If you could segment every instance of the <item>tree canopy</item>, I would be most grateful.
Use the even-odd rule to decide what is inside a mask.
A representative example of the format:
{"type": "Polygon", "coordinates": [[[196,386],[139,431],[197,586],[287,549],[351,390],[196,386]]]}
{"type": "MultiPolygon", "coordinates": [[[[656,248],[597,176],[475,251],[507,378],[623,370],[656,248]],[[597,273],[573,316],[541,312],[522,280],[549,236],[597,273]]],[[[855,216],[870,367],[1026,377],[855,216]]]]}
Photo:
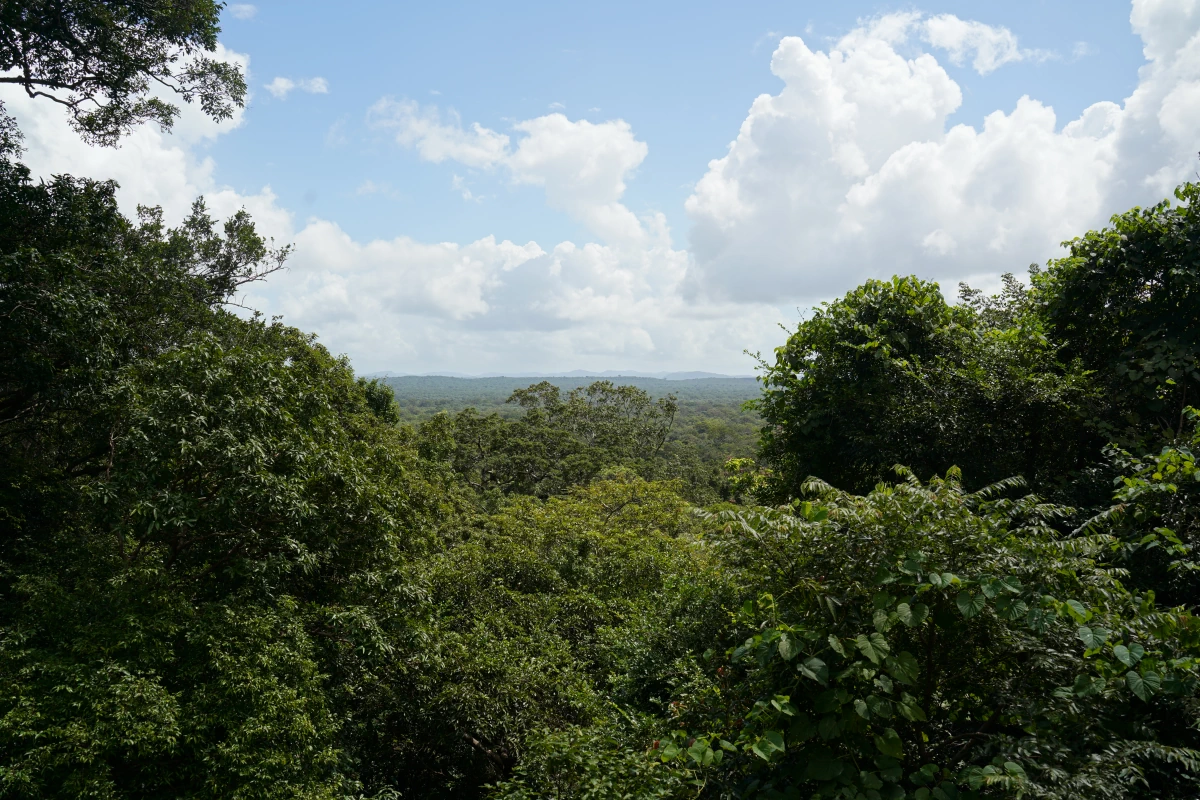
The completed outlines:
{"type": "MultiPolygon", "coordinates": [[[[414,419],[384,382],[362,378],[308,333],[230,309],[238,287],[278,270],[289,252],[263,241],[244,212],[218,224],[200,201],[177,227],[156,208],[122,215],[111,183],[62,176],[36,183],[21,165],[11,121],[0,132],[0,798],[271,799],[457,798],[975,800],[1076,798],[1190,800],[1200,794],[1200,608],[1197,364],[1195,185],[1182,185],[1173,204],[1133,210],[1072,242],[1069,256],[990,297],[964,286],[955,305],[917,276],[870,282],[815,310],[763,366],[761,445],[754,460],[672,439],[678,402],[606,380],[566,392],[547,382],[514,391],[505,414],[466,409],[414,419]]],[[[143,94],[178,55],[214,49],[218,4],[200,2],[3,4],[8,44],[103,100],[107,112],[74,118],[85,135],[102,142],[163,111],[143,94]]],[[[215,77],[209,88],[233,101],[235,85],[215,77]]]]}
{"type": "Polygon", "coordinates": [[[25,0],[0,3],[0,82],[18,85],[30,96],[64,105],[77,132],[87,141],[111,146],[137,125],[150,120],[170,130],[180,110],[161,96],[161,92],[178,95],[185,103],[195,102],[212,119],[228,119],[244,102],[247,84],[238,66],[216,56],[219,14],[224,4],[210,0],[25,0]]]}

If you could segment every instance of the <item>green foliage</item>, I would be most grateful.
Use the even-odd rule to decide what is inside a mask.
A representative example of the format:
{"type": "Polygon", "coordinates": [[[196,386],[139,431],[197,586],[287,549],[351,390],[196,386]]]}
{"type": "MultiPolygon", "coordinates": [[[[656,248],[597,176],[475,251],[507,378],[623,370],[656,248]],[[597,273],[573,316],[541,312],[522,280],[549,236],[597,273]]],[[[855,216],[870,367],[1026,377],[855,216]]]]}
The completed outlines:
{"type": "Polygon", "coordinates": [[[1055,487],[1103,444],[1088,432],[1082,412],[1092,393],[1083,375],[1062,371],[1035,320],[1027,320],[1021,288],[1010,282],[1009,294],[992,304],[982,303],[967,289],[968,305],[948,306],[935,284],[898,276],[890,281],[869,281],[837,302],[823,304],[777,351],[774,364],[764,364],[764,395],[757,405],[764,419],[762,451],[773,474],[769,495],[781,501],[794,496],[808,476],[818,476],[843,489],[863,492],[888,475],[894,464],[906,464],[924,479],[959,466],[972,485],[980,486],[1014,475],[1023,475],[1036,486],[1055,487]]]}
{"type": "Polygon", "coordinates": [[[0,5],[0,74],[0,82],[18,85],[32,97],[42,97],[67,107],[76,131],[89,142],[111,146],[138,124],[151,119],[168,131],[179,113],[178,108],[152,94],[152,89],[162,85],[174,91],[186,102],[198,102],[204,113],[217,120],[226,119],[245,102],[246,82],[238,66],[211,57],[217,48],[218,18],[223,4],[212,0],[155,0],[27,0],[0,5]]]}
{"type": "Polygon", "coordinates": [[[629,747],[616,738],[594,731],[568,729],[564,731],[546,731],[532,741],[528,753],[512,779],[499,786],[492,796],[498,800],[531,800],[535,798],[551,798],[557,800],[654,800],[694,796],[688,770],[665,765],[661,760],[648,758],[645,752],[629,747]]]}
{"type": "Polygon", "coordinates": [[[1200,606],[1200,565],[1195,557],[1200,540],[1200,473],[1195,460],[1195,452],[1200,444],[1200,431],[1196,427],[1198,412],[1190,407],[1183,413],[1192,429],[1190,439],[1145,458],[1136,458],[1116,447],[1109,448],[1110,459],[1125,474],[1119,479],[1116,498],[1121,504],[1100,515],[1093,524],[1112,522],[1120,538],[1117,556],[1130,571],[1130,583],[1156,590],[1163,599],[1194,609],[1200,606]]]}
{"type": "Polygon", "coordinates": [[[1176,189],[1177,206],[1165,201],[1149,209],[1135,209],[1113,217],[1109,228],[1091,232],[1068,243],[1070,255],[1051,263],[1035,284],[1039,313],[1045,318],[1048,332],[1061,347],[1064,358],[1076,359],[1099,375],[1110,405],[1102,416],[1104,434],[1126,446],[1143,448],[1165,432],[1168,437],[1180,435],[1185,420],[1184,409],[1200,395],[1200,184],[1188,183],[1176,189]]]}
{"type": "Polygon", "coordinates": [[[757,595],[738,612],[748,638],[730,652],[718,686],[681,700],[689,709],[680,720],[729,752],[708,779],[748,796],[844,797],[859,794],[896,798],[1021,796],[1188,797],[1200,784],[1200,739],[1183,721],[1194,717],[1200,676],[1200,622],[1183,609],[1159,609],[1151,594],[1128,591],[1102,559],[1114,540],[1109,534],[1063,537],[1051,527],[1066,511],[1035,499],[1001,500],[1003,486],[967,494],[955,473],[924,486],[909,473],[904,481],[858,498],[814,481],[807,488],[815,500],[786,509],[717,513],[714,542],[757,595]]]}
{"type": "MultiPolygon", "coordinates": [[[[678,401],[635,384],[507,386],[508,408],[433,415],[390,382],[362,379],[305,333],[224,310],[238,286],[278,270],[289,251],[271,249],[243,212],[219,226],[200,203],[172,230],[154,208],[129,221],[116,208],[113,185],[62,177],[37,185],[14,159],[20,132],[0,118],[0,798],[814,798],[942,800],[1008,798],[1194,798],[1200,791],[1200,658],[1194,398],[1197,380],[1195,185],[1180,187],[1180,206],[1131,212],[1081,239],[1027,290],[1010,277],[997,298],[964,287],[959,307],[915,277],[870,282],[804,320],[765,371],[763,452],[750,459],[744,380],[678,401]],[[1085,501],[1086,513],[1016,492],[1029,483],[1042,495],[1085,501]]],[[[9,3],[0,17],[26,64],[0,48],[28,90],[66,91],[82,134],[108,144],[144,118],[169,124],[175,110],[146,96],[149,81],[175,78],[218,119],[242,99],[241,75],[210,60],[219,3],[9,3]]]]}
{"type": "Polygon", "coordinates": [[[616,386],[608,381],[598,381],[583,389],[573,389],[564,399],[558,387],[546,381],[514,392],[509,401],[525,411],[519,418],[509,421],[494,413],[485,417],[468,408],[457,415],[450,426],[441,420],[422,426],[423,437],[440,443],[425,445],[426,452],[441,451],[449,458],[455,471],[481,493],[517,493],[544,497],[564,492],[570,487],[586,484],[607,467],[625,466],[650,474],[653,461],[663,447],[677,408],[671,396],[654,402],[647,393],[632,386],[616,386]]]}

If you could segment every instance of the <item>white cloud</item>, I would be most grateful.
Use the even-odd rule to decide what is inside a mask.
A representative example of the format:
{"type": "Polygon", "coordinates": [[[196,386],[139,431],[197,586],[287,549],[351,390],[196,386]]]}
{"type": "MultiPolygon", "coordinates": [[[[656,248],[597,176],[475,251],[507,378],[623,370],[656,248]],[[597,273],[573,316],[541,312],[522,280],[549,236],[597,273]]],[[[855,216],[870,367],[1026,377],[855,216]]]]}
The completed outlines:
{"type": "MultiPolygon", "coordinates": [[[[32,103],[7,87],[0,94],[20,119],[30,148],[27,160],[39,175],[67,172],[120,179],[122,206],[131,213],[136,202],[162,203],[170,220],[181,219],[193,197],[203,193],[218,215],[246,206],[265,233],[297,245],[290,268],[245,298],[255,307],[317,333],[333,351],[350,353],[359,369],[491,371],[621,367],[749,371],[742,348],[767,351],[782,339],[776,323],[794,319],[790,307],[836,296],[868,277],[910,272],[935,279],[993,281],[995,275],[1053,255],[1060,240],[1101,224],[1114,211],[1158,200],[1194,170],[1195,133],[1200,124],[1200,1],[1137,0],[1130,18],[1148,57],[1135,92],[1120,103],[1098,103],[1063,126],[1050,108],[1028,97],[972,126],[947,123],[962,103],[962,91],[938,61],[954,48],[925,41],[929,19],[915,14],[886,16],[863,24],[821,53],[794,37],[781,40],[770,64],[783,90],[756,98],[727,153],[712,162],[686,205],[692,227],[687,251],[676,246],[662,215],[639,215],[625,205],[626,187],[647,157],[648,148],[621,119],[598,123],[552,114],[509,124],[503,132],[464,122],[455,113],[387,99],[372,107],[369,120],[428,162],[461,164],[449,181],[467,199],[474,168],[544,189],[547,204],[583,222],[594,242],[515,242],[487,229],[463,242],[423,242],[403,235],[357,240],[333,219],[296,220],[267,187],[245,195],[219,183],[201,145],[240,124],[242,116],[219,126],[187,108],[174,136],[142,127],[116,151],[82,146],[54,105],[32,103]]],[[[1000,38],[981,62],[981,35],[963,38],[959,57],[980,69],[1012,59],[1000,38]]],[[[357,188],[362,195],[391,191],[368,180],[357,188]]]]}
{"type": "MultiPolygon", "coordinates": [[[[1160,200],[1193,172],[1200,110],[1200,3],[1190,0],[1136,0],[1131,21],[1144,42],[1149,63],[1141,70],[1139,87],[1121,104],[1101,101],[1062,126],[1051,108],[1026,95],[1011,110],[989,113],[980,127],[947,124],[961,103],[962,92],[930,52],[903,56],[930,31],[930,21],[912,13],[876,19],[849,33],[825,52],[815,51],[796,36],[781,40],[770,67],[786,84],[778,94],[757,97],[726,155],[713,161],[685,205],[692,221],[690,248],[696,262],[687,282],[690,294],[752,301],[786,297],[805,303],[839,294],[867,278],[908,272],[943,281],[1015,271],[1060,253],[1059,242],[1102,224],[1115,211],[1160,200]]],[[[982,72],[1022,52],[1002,34],[983,34],[969,24],[929,37],[964,58],[970,55],[982,72]]]]}
{"type": "Polygon", "coordinates": [[[294,80],[284,77],[278,76],[264,86],[276,99],[284,99],[294,90],[300,90],[312,94],[327,94],[329,90],[328,83],[323,77],[316,77],[308,79],[294,80]]]}
{"type": "MultiPolygon", "coordinates": [[[[301,328],[317,331],[330,350],[351,354],[358,369],[464,370],[595,368],[705,369],[747,372],[753,367],[741,349],[768,346],[777,338],[780,312],[772,306],[685,302],[679,290],[688,268],[688,253],[672,247],[662,219],[651,216],[640,234],[646,245],[638,249],[623,242],[560,243],[548,247],[485,236],[467,244],[421,242],[406,236],[357,241],[334,221],[312,218],[300,224],[268,187],[246,195],[216,181],[215,164],[192,147],[201,140],[236,128],[241,119],[199,132],[202,113],[187,107],[180,124],[188,136],[162,134],[154,127],[141,127],[117,149],[93,149],[80,142],[54,104],[32,102],[10,87],[0,87],[0,97],[18,117],[31,145],[27,160],[38,176],[64,172],[119,180],[121,207],[131,215],[138,203],[162,204],[169,223],[182,219],[196,195],[205,195],[213,215],[224,216],[247,207],[262,233],[297,246],[287,271],[251,288],[242,301],[301,328]]],[[[520,141],[494,157],[480,157],[472,147],[450,146],[448,152],[466,163],[496,163],[517,179],[546,187],[547,195],[560,196],[573,181],[579,181],[583,199],[565,198],[561,203],[588,215],[591,205],[617,208],[628,176],[647,152],[625,123],[577,124],[563,118],[543,118],[518,125],[520,141]]],[[[388,186],[368,179],[356,189],[364,195],[389,192],[388,186]]],[[[470,191],[462,179],[458,190],[470,191]]]]}
{"type": "MultiPolygon", "coordinates": [[[[510,137],[476,123],[465,129],[457,113],[450,112],[445,123],[439,109],[386,98],[373,105],[369,115],[374,126],[395,131],[397,143],[415,149],[422,159],[436,163],[451,160],[469,167],[485,169],[505,167],[514,183],[543,186],[549,204],[584,223],[592,233],[607,241],[642,247],[651,233],[639,218],[620,202],[629,176],[642,162],[649,151],[646,144],[636,139],[629,124],[621,120],[593,123],[586,120],[572,121],[559,112],[512,124],[512,130],[521,136],[513,148],[510,137]]],[[[660,221],[651,221],[650,227],[659,227],[660,221]]]]}
{"type": "Polygon", "coordinates": [[[967,21],[950,14],[943,14],[924,20],[921,25],[923,38],[934,47],[946,51],[950,61],[956,65],[961,65],[970,57],[974,69],[981,75],[985,75],[1007,63],[1028,60],[1044,60],[1050,55],[1042,51],[1020,48],[1016,36],[1007,28],[988,25],[977,21],[967,21]]]}
{"type": "Polygon", "coordinates": [[[235,18],[241,20],[248,20],[255,17],[258,9],[255,5],[249,4],[233,4],[229,6],[229,13],[235,18]]]}
{"type": "Polygon", "coordinates": [[[373,126],[382,129],[394,130],[397,141],[406,147],[415,147],[423,159],[436,163],[451,160],[476,168],[489,168],[504,159],[509,141],[508,137],[474,123],[469,130],[463,128],[458,113],[451,111],[447,122],[443,123],[440,111],[435,107],[422,108],[415,102],[382,98],[369,109],[368,118],[373,126]]]}

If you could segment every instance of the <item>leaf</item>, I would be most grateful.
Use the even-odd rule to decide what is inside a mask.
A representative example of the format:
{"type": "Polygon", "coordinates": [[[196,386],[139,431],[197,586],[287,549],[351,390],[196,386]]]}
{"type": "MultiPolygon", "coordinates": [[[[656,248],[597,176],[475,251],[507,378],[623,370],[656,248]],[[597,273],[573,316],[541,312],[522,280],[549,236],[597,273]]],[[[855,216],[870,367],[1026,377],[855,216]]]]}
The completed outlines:
{"type": "Polygon", "coordinates": [[[1129,661],[1125,662],[1122,658],[1122,662],[1131,667],[1137,663],[1143,658],[1145,651],[1142,645],[1135,642],[1128,645],[1127,650],[1129,661]]]}
{"type": "Polygon", "coordinates": [[[1102,690],[1105,682],[1102,678],[1094,678],[1084,675],[1078,675],[1072,688],[1073,693],[1078,696],[1088,696],[1096,694],[1102,690]]]}
{"type": "Polygon", "coordinates": [[[891,701],[874,695],[869,695],[866,700],[866,704],[871,713],[878,717],[887,719],[893,717],[893,705],[891,701]]]}
{"type": "Polygon", "coordinates": [[[686,751],[688,756],[695,762],[700,765],[704,765],[707,757],[707,763],[711,763],[713,754],[711,749],[706,741],[698,738],[686,751]]]}
{"type": "Polygon", "coordinates": [[[914,627],[914,622],[912,608],[908,603],[900,603],[897,607],[896,612],[899,620],[908,627],[914,627]]]}
{"type": "Polygon", "coordinates": [[[986,605],[986,598],[981,594],[977,594],[966,591],[962,591],[957,596],[956,603],[964,618],[970,619],[978,615],[986,605]]]}
{"type": "Polygon", "coordinates": [[[897,732],[893,728],[888,728],[880,735],[876,735],[874,739],[877,749],[886,756],[899,759],[903,756],[903,744],[897,732]]]}
{"type": "Polygon", "coordinates": [[[1065,604],[1069,615],[1077,622],[1081,624],[1089,620],[1092,616],[1092,612],[1077,600],[1068,600],[1065,604]]]}
{"type": "Polygon", "coordinates": [[[822,718],[818,725],[818,732],[821,738],[827,740],[835,738],[839,736],[841,732],[841,726],[839,716],[830,714],[822,718]]]}
{"type": "Polygon", "coordinates": [[[896,656],[887,658],[885,668],[890,676],[901,683],[910,685],[914,684],[919,674],[919,665],[914,655],[907,651],[903,651],[896,656]]]}
{"type": "Polygon", "coordinates": [[[1009,576],[1000,580],[1000,586],[1007,591],[1013,594],[1019,594],[1022,590],[1022,585],[1020,579],[1015,576],[1009,576]]]}
{"type": "Polygon", "coordinates": [[[1101,627],[1094,627],[1080,626],[1077,631],[1077,636],[1084,644],[1088,650],[1099,650],[1107,640],[1109,631],[1101,627]]]}
{"type": "Polygon", "coordinates": [[[1131,667],[1135,664],[1128,648],[1124,645],[1116,645],[1113,649],[1113,654],[1116,659],[1127,667],[1131,667]]]}
{"type": "Polygon", "coordinates": [[[855,710],[858,715],[864,719],[869,719],[870,716],[867,704],[863,699],[855,699],[854,704],[855,710]]]}
{"type": "MultiPolygon", "coordinates": [[[[811,738],[816,735],[818,730],[816,722],[806,713],[800,712],[793,720],[789,730],[789,739],[794,743],[801,742],[811,738]]],[[[722,747],[725,748],[725,742],[722,740],[722,747]]]]}
{"type": "Polygon", "coordinates": [[[802,675],[823,685],[827,685],[829,673],[828,667],[821,659],[814,657],[810,657],[797,667],[802,675]]]}
{"type": "Polygon", "coordinates": [[[825,781],[832,780],[842,775],[846,766],[825,748],[816,748],[808,757],[804,775],[807,779],[817,781],[825,781]]]}
{"type": "Polygon", "coordinates": [[[874,664],[880,664],[890,651],[886,639],[878,632],[867,635],[861,634],[856,637],[855,643],[860,652],[874,664]]]}
{"type": "Polygon", "coordinates": [[[923,710],[914,698],[906,694],[903,698],[897,705],[897,709],[901,716],[912,722],[922,721],[926,721],[926,716],[923,710]]]}
{"type": "Polygon", "coordinates": [[[1028,613],[1029,609],[1026,603],[1019,598],[1005,597],[1001,597],[996,602],[996,608],[998,615],[1005,619],[1012,620],[1016,620],[1023,617],[1028,613]]]}
{"type": "Polygon", "coordinates": [[[785,632],[781,637],[778,644],[778,651],[781,657],[786,661],[790,661],[798,655],[801,651],[801,643],[785,632]]]}
{"type": "Polygon", "coordinates": [[[846,653],[845,649],[840,639],[831,634],[828,638],[828,643],[833,651],[844,657],[846,653]]]}
{"type": "Polygon", "coordinates": [[[765,760],[769,761],[773,754],[779,752],[783,752],[785,748],[784,738],[781,732],[771,730],[767,730],[763,735],[751,748],[754,753],[765,760]]]}
{"type": "Polygon", "coordinates": [[[1135,671],[1130,670],[1126,675],[1126,682],[1132,692],[1138,697],[1145,702],[1149,702],[1150,699],[1161,684],[1161,677],[1154,673],[1150,673],[1144,676],[1135,671]],[[1150,681],[1151,675],[1154,680],[1150,681]]]}

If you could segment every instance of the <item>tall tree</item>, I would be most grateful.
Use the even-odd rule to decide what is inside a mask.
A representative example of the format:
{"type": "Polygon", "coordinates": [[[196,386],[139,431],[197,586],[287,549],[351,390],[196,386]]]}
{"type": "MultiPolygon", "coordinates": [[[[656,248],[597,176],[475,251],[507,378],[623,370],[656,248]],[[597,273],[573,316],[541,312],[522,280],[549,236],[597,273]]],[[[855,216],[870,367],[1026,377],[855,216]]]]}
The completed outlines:
{"type": "Polygon", "coordinates": [[[0,83],[17,84],[31,97],[45,98],[67,108],[75,128],[86,141],[112,146],[133,127],[147,120],[170,130],[180,110],[155,92],[158,88],[179,96],[185,102],[197,101],[204,112],[214,119],[226,119],[245,102],[246,86],[240,67],[216,57],[219,14],[224,4],[210,0],[3,0],[0,4],[0,83]]]}
{"type": "Polygon", "coordinates": [[[764,394],[758,405],[764,419],[763,454],[773,473],[769,493],[781,499],[796,496],[804,480],[813,475],[847,490],[864,491],[890,475],[894,464],[907,464],[924,479],[959,465],[969,485],[979,486],[1013,475],[1023,475],[1041,488],[1057,485],[1088,451],[1098,460],[1102,443],[1083,427],[1090,389],[1085,377],[1059,367],[1036,319],[1027,312],[1024,289],[1012,281],[1006,294],[988,301],[967,289],[965,304],[948,305],[936,284],[905,276],[887,281],[869,281],[835,302],[825,304],[799,326],[766,366],[764,394]]]}
{"type": "Polygon", "coordinates": [[[1136,208],[1113,217],[1110,226],[1069,242],[1069,256],[1049,263],[1048,269],[1035,280],[1036,296],[1050,336],[1061,348],[1063,359],[1076,359],[1098,375],[1109,401],[1098,421],[1107,437],[1139,451],[1159,437],[1179,438],[1186,423],[1185,409],[1200,400],[1200,184],[1188,183],[1175,190],[1176,204],[1165,201],[1149,209],[1136,208]]]}

